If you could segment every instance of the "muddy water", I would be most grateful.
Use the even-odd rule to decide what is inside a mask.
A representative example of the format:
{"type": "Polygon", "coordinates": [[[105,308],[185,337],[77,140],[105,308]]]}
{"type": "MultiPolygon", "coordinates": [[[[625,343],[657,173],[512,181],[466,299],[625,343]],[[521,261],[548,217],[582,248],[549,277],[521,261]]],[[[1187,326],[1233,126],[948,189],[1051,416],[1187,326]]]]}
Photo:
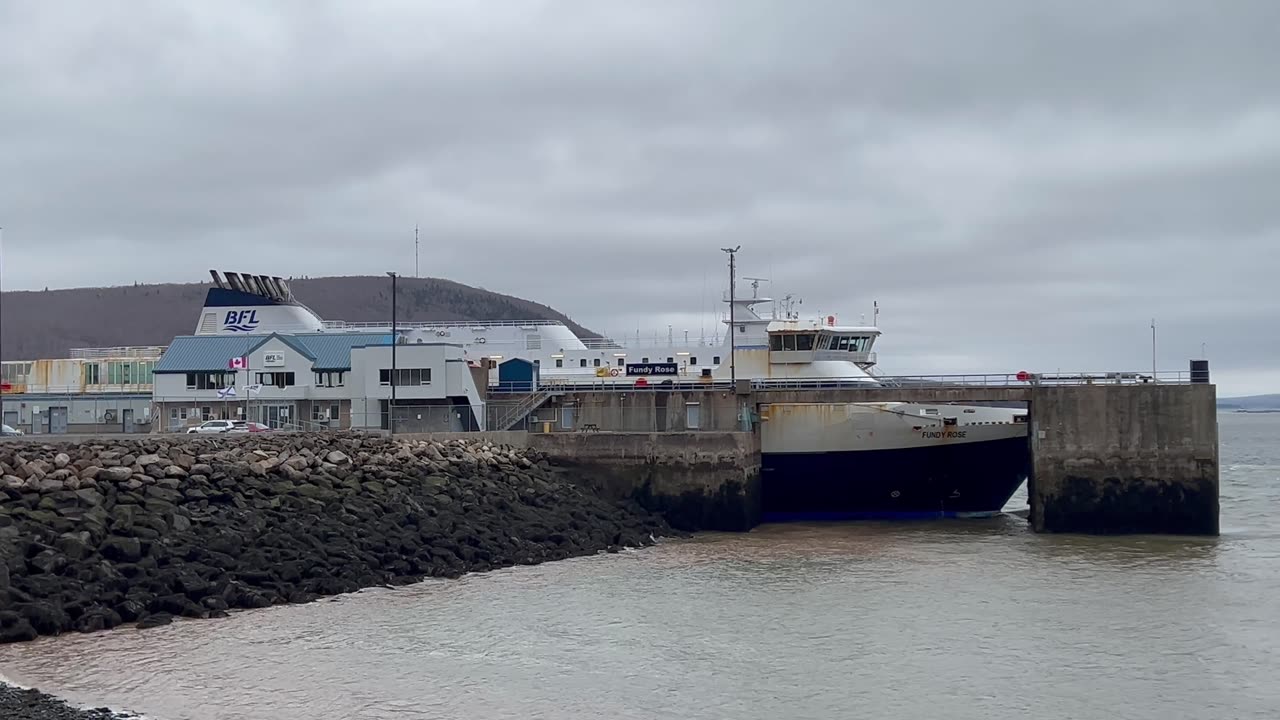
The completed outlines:
{"type": "Polygon", "coordinates": [[[747,535],[709,535],[635,552],[578,559],[390,590],[370,591],[332,601],[239,613],[226,620],[180,622],[165,628],[45,639],[26,645],[0,647],[0,673],[82,703],[134,710],[162,720],[410,718],[823,718],[854,716],[886,718],[1100,717],[1166,720],[1177,717],[1276,718],[1280,705],[1280,415],[1224,414],[1220,416],[1223,465],[1222,537],[1216,539],[1100,538],[1033,535],[1020,517],[928,523],[767,526],[747,535]]]}

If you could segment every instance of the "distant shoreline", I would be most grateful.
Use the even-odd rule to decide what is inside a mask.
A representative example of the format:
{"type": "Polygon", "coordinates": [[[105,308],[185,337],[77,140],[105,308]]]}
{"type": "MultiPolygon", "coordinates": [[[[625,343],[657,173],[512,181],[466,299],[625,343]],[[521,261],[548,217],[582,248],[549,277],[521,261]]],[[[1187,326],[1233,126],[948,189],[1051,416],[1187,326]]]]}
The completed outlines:
{"type": "Polygon", "coordinates": [[[1218,411],[1252,412],[1273,413],[1280,412],[1280,393],[1273,393],[1247,396],[1223,397],[1216,398],[1218,411]]]}

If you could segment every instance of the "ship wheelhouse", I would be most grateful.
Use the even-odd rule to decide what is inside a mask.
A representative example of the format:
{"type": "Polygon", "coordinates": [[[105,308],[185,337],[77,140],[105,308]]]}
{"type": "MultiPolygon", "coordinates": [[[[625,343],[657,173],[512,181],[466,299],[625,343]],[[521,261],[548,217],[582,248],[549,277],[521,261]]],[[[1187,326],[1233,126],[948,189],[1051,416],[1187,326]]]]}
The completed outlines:
{"type": "Polygon", "coordinates": [[[872,347],[880,332],[877,328],[861,327],[841,327],[827,326],[804,328],[781,328],[769,330],[769,360],[771,364],[785,364],[808,363],[825,360],[854,362],[862,366],[875,365],[875,358],[872,347]]]}

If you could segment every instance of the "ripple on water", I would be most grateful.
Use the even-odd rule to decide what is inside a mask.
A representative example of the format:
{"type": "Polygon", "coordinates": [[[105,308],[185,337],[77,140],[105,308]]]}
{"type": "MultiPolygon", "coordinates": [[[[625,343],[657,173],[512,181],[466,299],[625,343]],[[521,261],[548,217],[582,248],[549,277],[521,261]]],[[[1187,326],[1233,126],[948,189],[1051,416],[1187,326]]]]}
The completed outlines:
{"type": "MultiPolygon", "coordinates": [[[[163,720],[363,718],[824,718],[854,714],[888,718],[1093,717],[1148,719],[1175,717],[1273,718],[1280,701],[1280,562],[1280,454],[1272,443],[1280,416],[1223,417],[1222,538],[1035,536],[1017,516],[972,521],[766,526],[746,535],[708,534],[647,549],[353,594],[333,601],[239,613],[224,620],[185,622],[151,630],[67,636],[0,648],[0,668],[19,682],[62,693],[75,701],[133,709],[163,720]]],[[[1009,506],[1025,507],[1025,493],[1009,506]]]]}

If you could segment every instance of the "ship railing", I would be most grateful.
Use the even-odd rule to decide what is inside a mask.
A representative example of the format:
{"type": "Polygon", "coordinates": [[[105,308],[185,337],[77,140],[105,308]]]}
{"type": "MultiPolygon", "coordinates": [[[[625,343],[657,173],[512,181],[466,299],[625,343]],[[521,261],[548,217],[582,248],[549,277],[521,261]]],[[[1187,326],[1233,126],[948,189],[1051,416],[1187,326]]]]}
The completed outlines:
{"type": "Polygon", "coordinates": [[[106,395],[148,395],[153,392],[154,384],[150,382],[136,383],[57,385],[48,385],[36,383],[5,383],[0,389],[2,395],[7,398],[22,395],[43,395],[63,397],[106,395]]]}
{"type": "Polygon", "coordinates": [[[120,346],[118,347],[86,348],[71,348],[69,352],[69,359],[105,359],[128,358],[160,358],[168,346],[120,346]]]}
{"type": "Polygon", "coordinates": [[[659,335],[625,338],[610,337],[588,338],[579,338],[587,350],[611,350],[626,349],[635,347],[654,348],[662,348],[719,349],[726,346],[721,340],[702,339],[685,339],[681,337],[663,337],[659,335]]]}
{"type": "MultiPolygon", "coordinates": [[[[1096,372],[1038,374],[1008,373],[921,375],[877,375],[863,379],[818,378],[762,379],[745,380],[752,390],[825,390],[840,389],[883,390],[887,391],[915,388],[1026,388],[1036,386],[1167,384],[1189,384],[1192,380],[1189,371],[1131,372],[1109,372],[1096,372]]],[[[537,389],[565,392],[614,392],[621,393],[725,390],[733,390],[733,382],[724,379],[706,380],[686,377],[675,378],[644,377],[644,384],[636,384],[640,377],[623,377],[607,379],[575,381],[542,380],[537,383],[537,389]]],[[[488,388],[489,394],[530,393],[530,384],[526,381],[491,384],[488,388]]]]}
{"type": "Polygon", "coordinates": [[[873,375],[873,382],[843,380],[828,378],[808,378],[753,380],[751,387],[761,389],[799,389],[838,387],[874,388],[878,386],[888,389],[919,387],[958,388],[985,387],[1022,388],[1036,386],[1149,384],[1187,384],[1191,382],[1190,371],[1104,371],[1071,373],[1003,373],[916,375],[873,375]]]}
{"type": "MultiPolygon", "coordinates": [[[[460,320],[452,321],[396,322],[396,329],[428,329],[472,327],[479,328],[504,327],[530,327],[563,326],[563,322],[555,320],[476,321],[460,320]]],[[[391,321],[359,322],[351,322],[339,320],[327,320],[322,322],[322,326],[326,329],[348,329],[391,328],[391,321]]]]}

